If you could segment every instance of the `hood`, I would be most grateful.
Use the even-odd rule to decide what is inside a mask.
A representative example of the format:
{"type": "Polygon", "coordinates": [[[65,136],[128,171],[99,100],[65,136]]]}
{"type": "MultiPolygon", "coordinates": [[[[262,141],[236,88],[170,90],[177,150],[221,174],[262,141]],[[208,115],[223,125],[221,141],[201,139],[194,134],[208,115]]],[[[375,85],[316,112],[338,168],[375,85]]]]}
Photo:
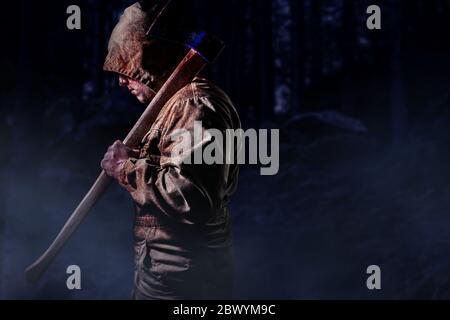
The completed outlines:
{"type": "Polygon", "coordinates": [[[187,51],[183,45],[147,36],[146,33],[154,21],[155,17],[156,6],[144,5],[139,2],[127,8],[121,16],[119,21],[113,30],[108,45],[108,53],[104,63],[103,70],[113,72],[138,80],[157,92],[174,69],[187,51]]]}

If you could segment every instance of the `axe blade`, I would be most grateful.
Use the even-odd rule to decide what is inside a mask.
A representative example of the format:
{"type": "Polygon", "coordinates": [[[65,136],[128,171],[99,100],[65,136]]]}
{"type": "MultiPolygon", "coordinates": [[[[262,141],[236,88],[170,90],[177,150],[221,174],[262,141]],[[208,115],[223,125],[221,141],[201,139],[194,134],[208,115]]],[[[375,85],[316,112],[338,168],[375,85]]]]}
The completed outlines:
{"type": "Polygon", "coordinates": [[[190,34],[186,44],[190,48],[195,50],[209,63],[213,63],[220,54],[224,48],[224,44],[222,40],[215,36],[211,34],[204,32],[195,32],[190,34]]]}

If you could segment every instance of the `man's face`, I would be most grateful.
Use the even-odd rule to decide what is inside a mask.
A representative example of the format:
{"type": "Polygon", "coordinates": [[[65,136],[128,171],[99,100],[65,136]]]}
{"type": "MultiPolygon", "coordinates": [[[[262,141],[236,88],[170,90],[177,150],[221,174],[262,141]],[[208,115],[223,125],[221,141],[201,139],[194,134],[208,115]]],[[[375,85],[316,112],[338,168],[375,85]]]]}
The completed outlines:
{"type": "Polygon", "coordinates": [[[154,92],[147,86],[144,84],[138,81],[122,75],[119,75],[119,86],[123,87],[127,87],[130,92],[142,103],[149,103],[153,96],[154,96],[154,92]]]}

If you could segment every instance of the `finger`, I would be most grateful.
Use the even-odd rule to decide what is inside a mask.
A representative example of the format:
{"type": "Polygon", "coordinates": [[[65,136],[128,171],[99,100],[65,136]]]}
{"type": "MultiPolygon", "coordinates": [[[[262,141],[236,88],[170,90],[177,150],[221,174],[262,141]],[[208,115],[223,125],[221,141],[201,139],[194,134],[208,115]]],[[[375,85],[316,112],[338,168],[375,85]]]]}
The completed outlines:
{"type": "Polygon", "coordinates": [[[106,153],[104,157],[104,160],[111,160],[112,158],[112,153],[114,152],[110,151],[106,153]]]}
{"type": "Polygon", "coordinates": [[[104,164],[103,164],[102,168],[105,172],[106,174],[110,176],[111,174],[111,170],[110,166],[106,163],[104,164]]]}
{"type": "Polygon", "coordinates": [[[105,175],[111,176],[111,172],[107,169],[105,167],[104,172],[107,174],[105,175]]]}

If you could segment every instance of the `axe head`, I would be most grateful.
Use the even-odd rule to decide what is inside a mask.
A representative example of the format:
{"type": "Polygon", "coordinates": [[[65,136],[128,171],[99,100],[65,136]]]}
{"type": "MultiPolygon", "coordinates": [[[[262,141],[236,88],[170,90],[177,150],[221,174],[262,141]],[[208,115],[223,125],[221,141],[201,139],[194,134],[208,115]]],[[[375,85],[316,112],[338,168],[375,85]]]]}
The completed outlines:
{"type": "Polygon", "coordinates": [[[155,38],[183,45],[198,52],[208,63],[212,63],[224,48],[224,43],[217,37],[204,31],[199,31],[194,25],[198,22],[185,14],[190,11],[188,5],[188,1],[178,0],[161,0],[156,2],[156,5],[152,7],[153,21],[146,33],[148,37],[155,38]]]}
{"type": "Polygon", "coordinates": [[[224,47],[224,43],[217,37],[213,35],[202,32],[195,32],[190,34],[189,38],[187,39],[186,46],[197,51],[208,63],[212,63],[222,51],[224,47]]]}

